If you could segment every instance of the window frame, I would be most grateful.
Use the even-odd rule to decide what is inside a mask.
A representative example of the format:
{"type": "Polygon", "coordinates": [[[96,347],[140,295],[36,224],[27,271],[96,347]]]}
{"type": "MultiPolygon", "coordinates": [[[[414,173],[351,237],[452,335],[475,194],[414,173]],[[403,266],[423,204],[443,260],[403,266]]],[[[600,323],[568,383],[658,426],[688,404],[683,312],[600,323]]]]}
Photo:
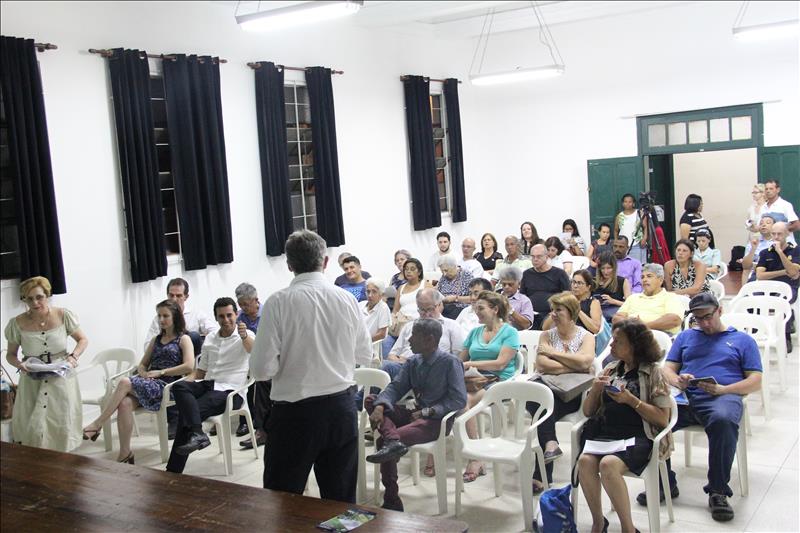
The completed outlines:
{"type": "Polygon", "coordinates": [[[308,98],[307,85],[304,80],[285,79],[283,85],[284,94],[287,89],[291,89],[293,96],[293,102],[287,102],[284,98],[284,104],[287,115],[285,126],[287,133],[287,158],[289,170],[289,190],[292,225],[292,230],[303,229],[317,231],[318,225],[316,206],[316,178],[313,161],[315,150],[312,134],[313,125],[311,121],[310,102],[308,98]],[[296,195],[293,189],[294,181],[299,181],[300,206],[302,211],[299,215],[295,212],[293,199],[296,195]],[[308,107],[308,127],[300,128],[300,106],[308,107]],[[298,98],[298,87],[306,88],[307,103],[299,103],[298,98]],[[297,167],[299,174],[299,178],[291,178],[292,167],[297,167]],[[310,155],[312,160],[311,164],[303,164],[303,155],[310,155]],[[297,145],[297,151],[296,158],[290,153],[292,144],[297,145]],[[288,108],[290,107],[294,113],[294,123],[290,122],[288,108]],[[289,138],[288,132],[292,128],[296,134],[293,140],[289,138]],[[303,146],[306,142],[311,150],[303,154],[303,146]],[[307,190],[306,182],[310,182],[313,195],[307,190]],[[306,177],[306,167],[310,167],[311,177],[306,177]],[[302,220],[302,229],[296,226],[297,220],[302,220]],[[309,222],[313,218],[313,224],[309,222]]]}
{"type": "Polygon", "coordinates": [[[452,215],[452,180],[450,168],[449,141],[449,136],[446,112],[446,99],[444,94],[443,87],[436,89],[431,89],[429,93],[429,98],[431,110],[431,126],[432,130],[441,129],[443,133],[442,139],[437,139],[434,133],[434,154],[435,160],[438,159],[435,152],[437,140],[441,140],[442,144],[442,158],[445,162],[442,168],[435,168],[437,174],[441,169],[444,173],[445,197],[439,196],[438,179],[437,175],[437,198],[441,214],[452,215]],[[438,109],[440,118],[440,128],[435,127],[433,121],[433,113],[434,109],[438,109]],[[434,96],[439,98],[439,108],[434,108],[433,101],[434,96]],[[441,208],[443,198],[445,202],[445,209],[441,208]]]}

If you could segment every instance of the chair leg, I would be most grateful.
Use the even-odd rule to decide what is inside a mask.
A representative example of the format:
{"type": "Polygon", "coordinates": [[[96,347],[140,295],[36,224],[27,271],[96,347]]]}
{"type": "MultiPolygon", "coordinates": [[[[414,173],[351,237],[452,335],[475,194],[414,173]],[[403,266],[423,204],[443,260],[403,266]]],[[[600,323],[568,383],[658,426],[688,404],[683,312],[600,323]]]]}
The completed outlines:
{"type": "Polygon", "coordinates": [[[502,477],[501,467],[501,463],[493,462],[492,464],[494,485],[495,489],[495,496],[499,497],[503,495],[502,477]]]}
{"type": "Polygon", "coordinates": [[[411,450],[411,469],[413,484],[415,486],[419,485],[420,476],[419,475],[419,471],[420,453],[414,450],[411,450]]]}
{"type": "Polygon", "coordinates": [[[105,451],[109,452],[113,450],[113,432],[112,425],[110,419],[102,425],[102,432],[104,441],[105,451]]]}
{"type": "Polygon", "coordinates": [[[159,442],[162,463],[167,463],[169,454],[168,437],[168,424],[167,420],[166,409],[162,408],[157,413],[156,417],[158,426],[159,442]]]}
{"type": "Polygon", "coordinates": [[[761,393],[762,405],[765,421],[768,421],[770,418],[770,401],[769,378],[769,372],[765,371],[762,375],[761,393]]]}
{"type": "MultiPolygon", "coordinates": [[[[665,497],[668,515],[670,522],[674,522],[673,503],[671,497],[671,493],[669,485],[668,474],[665,461],[659,461],[659,471],[662,487],[665,497]]],[[[657,453],[657,450],[653,450],[653,453],[657,453]]]]}
{"type": "MultiPolygon", "coordinates": [[[[359,502],[366,500],[366,489],[367,485],[366,476],[365,446],[364,437],[364,423],[359,423],[358,446],[358,457],[357,480],[357,491],[356,500],[359,502]]],[[[358,416],[363,417],[363,412],[358,416]]]]}
{"type": "Polygon", "coordinates": [[[461,493],[464,488],[464,484],[461,471],[463,464],[461,452],[457,445],[453,449],[456,485],[455,498],[455,516],[459,515],[461,511],[461,493]]]}
{"type": "Polygon", "coordinates": [[[737,444],[737,463],[740,486],[742,496],[747,496],[749,493],[749,478],[747,454],[747,437],[746,433],[744,434],[740,431],[737,444]]]}
{"type": "Polygon", "coordinates": [[[648,466],[645,478],[645,482],[647,501],[648,516],[650,529],[651,533],[660,533],[660,499],[658,483],[658,468],[651,468],[648,466]]]}
{"type": "Polygon", "coordinates": [[[254,455],[257,460],[259,459],[258,447],[259,446],[255,445],[256,441],[256,434],[252,419],[249,409],[243,412],[248,426],[249,436],[252,443],[254,443],[253,447],[254,455]]]}
{"type": "Polygon", "coordinates": [[[373,464],[373,484],[374,500],[376,505],[381,505],[381,490],[380,485],[381,481],[380,466],[379,464],[373,464]]]}
{"type": "Polygon", "coordinates": [[[520,459],[519,468],[519,479],[523,510],[524,530],[531,531],[533,523],[533,493],[531,480],[533,473],[533,456],[529,453],[523,453],[520,459]]]}
{"type": "MultiPolygon", "coordinates": [[[[539,465],[539,469],[542,474],[542,479],[541,481],[545,490],[549,489],[549,483],[547,479],[543,449],[538,445],[534,450],[535,455],[539,465]]],[[[533,472],[532,471],[529,477],[532,479],[533,472]]]]}
{"type": "Polygon", "coordinates": [[[138,426],[136,414],[135,410],[133,411],[132,417],[134,433],[136,437],[140,437],[140,431],[138,426]]]}
{"type": "Polygon", "coordinates": [[[684,447],[685,467],[691,467],[692,440],[692,433],[689,431],[683,431],[684,443],[684,447]]]}
{"type": "Polygon", "coordinates": [[[434,465],[437,489],[437,496],[439,508],[439,513],[443,515],[447,513],[447,477],[446,450],[444,442],[440,442],[435,446],[433,455],[434,457],[434,465]]]}
{"type": "Polygon", "coordinates": [[[225,466],[225,473],[227,477],[233,474],[231,442],[231,423],[229,414],[225,413],[222,418],[221,425],[221,432],[218,427],[218,432],[222,437],[222,450],[225,466]]]}

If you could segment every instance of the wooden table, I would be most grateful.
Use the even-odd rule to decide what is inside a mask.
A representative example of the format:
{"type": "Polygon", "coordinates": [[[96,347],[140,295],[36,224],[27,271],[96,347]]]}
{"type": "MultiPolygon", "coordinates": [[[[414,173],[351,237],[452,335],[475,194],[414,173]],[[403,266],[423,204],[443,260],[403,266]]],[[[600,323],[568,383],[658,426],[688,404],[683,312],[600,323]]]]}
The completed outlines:
{"type": "MultiPolygon", "coordinates": [[[[340,514],[354,505],[185,475],[174,474],[143,467],[6,443],[0,444],[0,529],[5,532],[26,531],[99,531],[108,532],[131,531],[214,531],[318,531],[316,524],[340,514]]],[[[358,528],[355,532],[468,531],[467,523],[458,521],[396,512],[358,505],[377,513],[375,519],[358,528]]]]}

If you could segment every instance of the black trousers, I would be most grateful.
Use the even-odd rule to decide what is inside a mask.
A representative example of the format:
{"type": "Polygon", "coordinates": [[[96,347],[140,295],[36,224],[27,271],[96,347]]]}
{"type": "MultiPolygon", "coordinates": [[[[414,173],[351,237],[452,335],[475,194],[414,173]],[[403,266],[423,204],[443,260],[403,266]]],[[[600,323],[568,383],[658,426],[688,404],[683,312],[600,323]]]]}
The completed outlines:
{"type": "MultiPolygon", "coordinates": [[[[166,468],[168,472],[183,473],[188,456],[179,455],[175,451],[176,447],[186,443],[191,432],[202,432],[202,421],[206,418],[224,413],[227,395],[231,391],[214,391],[214,380],[191,382],[185,381],[177,383],[172,387],[172,393],[179,414],[177,432],[166,468]]],[[[239,408],[242,403],[242,398],[237,396],[234,400],[234,407],[239,408]]]]}
{"type": "MultiPolygon", "coordinates": [[[[538,441],[543,450],[545,445],[548,441],[554,441],[558,442],[556,431],[556,422],[568,414],[575,412],[581,407],[582,394],[568,402],[564,402],[559,396],[554,394],[553,414],[541,423],[537,428],[538,441]]],[[[526,402],[526,408],[533,417],[540,404],[534,402],[526,402]]],[[[548,483],[552,482],[553,463],[551,462],[545,465],[548,483]]],[[[541,481],[541,473],[537,461],[533,478],[537,480],[541,481]]]]}
{"type": "MultiPolygon", "coordinates": [[[[270,399],[271,387],[271,380],[266,381],[257,381],[248,388],[247,395],[248,402],[251,412],[254,427],[253,429],[263,430],[270,413],[272,402],[270,399]]],[[[246,423],[246,419],[242,415],[240,418],[240,424],[246,423]]]]}
{"type": "Polygon", "coordinates": [[[264,488],[302,494],[312,467],[319,486],[321,498],[355,503],[357,476],[357,416],[353,397],[356,387],[351,387],[341,393],[310,398],[294,403],[274,402],[265,428],[267,435],[265,453],[264,488]]]}

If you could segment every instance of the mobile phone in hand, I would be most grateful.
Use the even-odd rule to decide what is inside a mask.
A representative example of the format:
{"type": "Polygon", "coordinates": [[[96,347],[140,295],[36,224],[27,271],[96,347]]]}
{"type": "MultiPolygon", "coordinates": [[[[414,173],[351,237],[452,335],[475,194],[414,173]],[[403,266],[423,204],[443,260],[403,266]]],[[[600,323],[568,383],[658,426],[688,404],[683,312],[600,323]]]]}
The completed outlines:
{"type": "Polygon", "coordinates": [[[604,388],[604,390],[608,392],[619,393],[621,392],[621,389],[613,385],[606,385],[604,388]]]}
{"type": "Polygon", "coordinates": [[[700,383],[706,383],[719,384],[713,376],[709,376],[707,377],[695,378],[688,381],[690,387],[696,387],[700,383]]]}

